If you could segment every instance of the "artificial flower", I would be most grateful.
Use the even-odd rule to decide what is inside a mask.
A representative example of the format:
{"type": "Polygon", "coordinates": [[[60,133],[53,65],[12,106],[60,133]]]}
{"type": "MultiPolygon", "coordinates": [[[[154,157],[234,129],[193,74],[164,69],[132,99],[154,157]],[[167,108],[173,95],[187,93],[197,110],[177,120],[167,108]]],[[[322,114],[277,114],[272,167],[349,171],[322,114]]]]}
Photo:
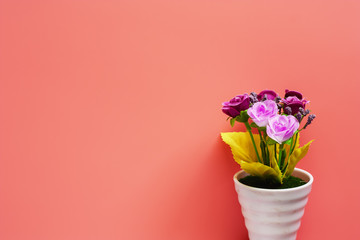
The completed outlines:
{"type": "Polygon", "coordinates": [[[230,101],[226,102],[223,103],[222,111],[229,116],[234,118],[235,117],[239,115],[241,111],[246,110],[249,108],[250,103],[250,99],[247,93],[242,95],[239,95],[231,99],[230,101]]]}
{"type": "Polygon", "coordinates": [[[278,111],[279,111],[276,103],[272,100],[265,100],[267,101],[259,102],[255,103],[251,108],[249,108],[247,112],[251,119],[260,127],[264,127],[268,124],[268,120],[276,115],[277,115],[278,111]]]}

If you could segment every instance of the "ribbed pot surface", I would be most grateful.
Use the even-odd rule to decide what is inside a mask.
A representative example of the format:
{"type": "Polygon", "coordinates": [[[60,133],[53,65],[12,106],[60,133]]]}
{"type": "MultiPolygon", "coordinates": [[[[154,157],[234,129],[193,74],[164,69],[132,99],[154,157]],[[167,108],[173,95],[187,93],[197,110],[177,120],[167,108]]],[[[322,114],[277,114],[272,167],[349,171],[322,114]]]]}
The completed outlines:
{"type": "Polygon", "coordinates": [[[250,187],[239,182],[238,180],[248,175],[245,171],[240,171],[234,175],[235,188],[238,195],[238,199],[241,206],[242,212],[245,219],[245,224],[248,230],[250,240],[295,240],[297,232],[300,226],[301,219],[304,213],[304,209],[308,199],[308,194],[310,193],[313,180],[312,174],[297,168],[296,167],[292,175],[300,178],[307,182],[306,184],[299,187],[287,189],[266,189],[250,187]]]}

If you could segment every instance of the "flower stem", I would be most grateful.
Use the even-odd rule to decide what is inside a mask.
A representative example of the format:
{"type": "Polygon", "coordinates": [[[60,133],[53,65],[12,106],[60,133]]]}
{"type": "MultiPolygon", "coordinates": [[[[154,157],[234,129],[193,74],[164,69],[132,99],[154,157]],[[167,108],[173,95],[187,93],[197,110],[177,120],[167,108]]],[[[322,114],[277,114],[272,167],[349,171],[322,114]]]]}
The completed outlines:
{"type": "Polygon", "coordinates": [[[260,130],[258,128],[258,132],[260,137],[260,147],[261,151],[262,159],[265,165],[267,164],[266,161],[266,153],[265,151],[263,138],[260,130]]]}
{"type": "Polygon", "coordinates": [[[275,160],[278,161],[277,152],[277,146],[276,148],[277,144],[274,144],[274,152],[275,160]]]}
{"type": "Polygon", "coordinates": [[[293,139],[291,143],[295,143],[291,146],[289,155],[291,155],[295,149],[297,142],[298,134],[300,133],[296,133],[295,138],[295,142],[293,139]]]}
{"type": "Polygon", "coordinates": [[[257,157],[259,162],[262,163],[264,162],[261,161],[261,157],[260,159],[259,155],[254,139],[253,135],[251,131],[251,128],[248,122],[246,122],[248,121],[244,122],[245,126],[246,126],[247,130],[249,133],[254,147],[256,154],[257,157]]]}
{"type": "Polygon", "coordinates": [[[261,131],[259,128],[258,130],[260,138],[260,144],[262,155],[262,159],[264,163],[264,165],[270,166],[270,154],[268,149],[268,145],[266,144],[267,140],[266,138],[267,136],[265,131],[261,131]]]}
{"type": "Polygon", "coordinates": [[[267,142],[267,136],[266,131],[264,131],[264,135],[263,137],[266,151],[268,166],[272,167],[271,166],[270,154],[267,142]]]}
{"type": "Polygon", "coordinates": [[[290,146],[289,151],[288,157],[286,162],[286,166],[285,164],[282,170],[283,174],[286,174],[289,164],[290,160],[290,158],[292,154],[295,149],[297,141],[298,133],[297,133],[292,137],[290,146]]]}
{"type": "Polygon", "coordinates": [[[281,169],[283,162],[282,160],[283,156],[283,145],[282,143],[279,147],[279,154],[278,165],[280,169],[281,169]]]}

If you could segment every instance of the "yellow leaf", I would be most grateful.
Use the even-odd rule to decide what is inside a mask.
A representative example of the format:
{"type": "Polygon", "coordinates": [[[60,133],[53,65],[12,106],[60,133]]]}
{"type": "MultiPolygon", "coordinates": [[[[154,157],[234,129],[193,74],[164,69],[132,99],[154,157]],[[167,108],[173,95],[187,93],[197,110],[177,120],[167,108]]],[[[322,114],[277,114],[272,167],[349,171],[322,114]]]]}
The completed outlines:
{"type": "Polygon", "coordinates": [[[274,179],[279,182],[282,183],[282,174],[278,167],[276,168],[272,168],[261,163],[257,162],[249,162],[241,161],[240,164],[242,169],[249,174],[253,176],[256,176],[267,179],[274,179]]]}
{"type": "MultiPolygon", "coordinates": [[[[285,160],[289,162],[288,166],[284,175],[282,174],[280,169],[275,158],[273,145],[269,145],[268,148],[270,156],[270,166],[267,166],[259,162],[258,161],[252,141],[250,136],[248,132],[229,132],[220,134],[224,142],[228,144],[230,147],[235,161],[241,165],[241,168],[249,174],[254,176],[258,176],[264,178],[272,178],[282,183],[283,177],[291,175],[296,165],[307,153],[310,145],[312,141],[303,146],[304,147],[299,148],[299,133],[296,139],[295,151],[291,155],[289,161],[288,158],[285,160]]],[[[258,134],[253,134],[254,140],[258,150],[261,155],[260,138],[258,134]]],[[[290,145],[284,144],[284,150],[288,153],[290,150],[290,145]]],[[[277,155],[279,151],[279,147],[277,147],[277,155]]]]}
{"type": "MultiPolygon", "coordinates": [[[[228,144],[230,147],[235,161],[240,164],[241,161],[250,162],[258,162],[254,147],[252,143],[251,138],[248,132],[228,132],[226,133],[221,133],[221,136],[224,142],[228,144]]],[[[256,144],[258,151],[260,150],[260,138],[258,134],[253,134],[254,140],[256,144]]]]}
{"type": "Polygon", "coordinates": [[[292,173],[296,165],[307,153],[309,149],[310,144],[314,141],[312,140],[306,144],[302,147],[300,148],[296,148],[293,152],[290,158],[288,167],[286,171],[286,176],[290,176],[292,173]]]}

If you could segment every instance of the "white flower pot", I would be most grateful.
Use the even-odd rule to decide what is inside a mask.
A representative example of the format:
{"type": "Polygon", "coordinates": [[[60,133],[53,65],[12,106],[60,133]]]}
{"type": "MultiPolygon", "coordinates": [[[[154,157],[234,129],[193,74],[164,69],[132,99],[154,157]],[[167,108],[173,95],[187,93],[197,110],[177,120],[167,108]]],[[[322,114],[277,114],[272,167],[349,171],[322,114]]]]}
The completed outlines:
{"type": "Polygon", "coordinates": [[[292,175],[298,177],[307,182],[306,184],[299,187],[284,189],[267,189],[251,187],[240,183],[238,180],[248,175],[247,173],[242,170],[236,173],[234,177],[235,188],[238,195],[238,199],[241,206],[242,212],[245,219],[245,224],[248,230],[250,240],[295,240],[297,232],[300,226],[300,222],[304,212],[304,208],[307,202],[313,181],[313,176],[309,173],[296,167],[292,175]]]}

